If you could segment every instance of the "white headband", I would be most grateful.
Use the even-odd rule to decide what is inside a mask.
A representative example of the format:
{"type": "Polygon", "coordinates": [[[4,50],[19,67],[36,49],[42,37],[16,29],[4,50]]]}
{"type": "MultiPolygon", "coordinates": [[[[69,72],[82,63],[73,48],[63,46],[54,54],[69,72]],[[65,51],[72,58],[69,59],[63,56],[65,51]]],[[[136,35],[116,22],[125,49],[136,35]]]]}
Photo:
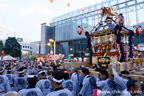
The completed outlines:
{"type": "Polygon", "coordinates": [[[59,80],[55,79],[52,75],[51,79],[56,82],[58,83],[62,83],[64,80],[64,79],[59,80]]]}
{"type": "Polygon", "coordinates": [[[19,73],[23,73],[25,70],[24,68],[24,70],[19,72],[19,73]]]}
{"type": "Polygon", "coordinates": [[[40,74],[44,72],[45,73],[44,71],[41,71],[37,74],[40,74]]]}
{"type": "Polygon", "coordinates": [[[34,78],[36,76],[37,78],[37,75],[28,75],[27,78],[34,78]]]}

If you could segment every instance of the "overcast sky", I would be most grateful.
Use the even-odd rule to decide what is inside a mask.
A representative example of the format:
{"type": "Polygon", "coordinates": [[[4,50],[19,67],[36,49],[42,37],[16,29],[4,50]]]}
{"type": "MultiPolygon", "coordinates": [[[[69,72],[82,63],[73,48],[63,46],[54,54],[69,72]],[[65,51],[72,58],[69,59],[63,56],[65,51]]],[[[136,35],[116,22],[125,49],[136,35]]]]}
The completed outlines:
{"type": "Polygon", "coordinates": [[[24,41],[30,42],[35,41],[39,41],[41,36],[41,24],[45,22],[47,23],[47,26],[52,18],[74,10],[94,4],[105,0],[53,0],[53,3],[50,3],[50,0],[0,0],[0,30],[3,30],[3,32],[0,31],[0,39],[1,39],[5,40],[7,37],[6,33],[7,34],[8,32],[9,36],[15,36],[19,37],[24,38],[24,41]],[[70,7],[68,7],[65,5],[69,2],[70,3],[70,7]],[[7,31],[2,29],[1,27],[3,27],[9,31],[7,31]],[[15,34],[12,34],[13,32],[15,34]],[[11,31],[12,33],[10,33],[11,31]]]}

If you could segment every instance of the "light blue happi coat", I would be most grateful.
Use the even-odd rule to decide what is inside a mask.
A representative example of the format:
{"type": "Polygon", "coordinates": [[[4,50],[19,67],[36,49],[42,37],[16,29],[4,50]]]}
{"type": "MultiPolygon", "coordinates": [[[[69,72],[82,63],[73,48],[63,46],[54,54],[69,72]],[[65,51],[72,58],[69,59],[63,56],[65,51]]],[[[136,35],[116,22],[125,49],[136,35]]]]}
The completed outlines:
{"type": "Polygon", "coordinates": [[[4,75],[0,75],[0,92],[4,92],[1,94],[0,95],[1,96],[9,91],[10,91],[10,84],[8,78],[4,75]]]}
{"type": "Polygon", "coordinates": [[[22,67],[22,64],[19,64],[17,65],[18,69],[22,67]]]}
{"type": "Polygon", "coordinates": [[[18,92],[19,96],[43,96],[43,95],[40,89],[38,88],[32,88],[28,89],[23,89],[18,92]]]}
{"type": "Polygon", "coordinates": [[[32,66],[29,65],[28,68],[28,73],[27,71],[28,74],[31,73],[32,68],[33,70],[32,66]]]}
{"type": "Polygon", "coordinates": [[[67,89],[60,89],[62,90],[54,91],[52,92],[47,95],[48,96],[73,96],[71,92],[67,89]]]}
{"type": "Polygon", "coordinates": [[[86,79],[85,77],[82,88],[79,93],[80,94],[83,96],[87,96],[92,95],[93,88],[92,87],[90,83],[90,77],[87,77],[86,79]]]}
{"type": "MultiPolygon", "coordinates": [[[[119,96],[132,96],[128,90],[126,89],[124,89],[121,93],[121,95],[119,96]]],[[[144,94],[136,94],[138,95],[134,95],[137,96],[144,96],[144,94]]]]}
{"type": "Polygon", "coordinates": [[[18,91],[22,89],[26,89],[27,87],[27,82],[26,84],[27,77],[25,76],[21,77],[16,77],[14,81],[15,83],[15,85],[18,91]]]}
{"type": "Polygon", "coordinates": [[[47,75],[46,77],[49,81],[50,79],[50,75],[47,75]]]}
{"type": "Polygon", "coordinates": [[[34,73],[38,74],[38,72],[39,68],[34,67],[34,73]]]}
{"type": "MultiPolygon", "coordinates": [[[[76,96],[77,96],[77,95],[79,92],[81,88],[81,85],[83,84],[81,84],[84,78],[82,75],[79,75],[75,73],[73,73],[71,77],[71,80],[75,83],[76,87],[76,96]]],[[[75,95],[74,94],[74,96],[75,96],[75,95]]]]}
{"type": "Polygon", "coordinates": [[[4,74],[7,76],[10,83],[10,84],[14,84],[14,80],[16,76],[13,74],[4,74]]]}
{"type": "Polygon", "coordinates": [[[124,89],[121,93],[121,95],[119,96],[132,96],[128,90],[126,89],[124,89]]]}
{"type": "Polygon", "coordinates": [[[117,74],[115,74],[114,77],[114,81],[116,85],[116,88],[115,89],[117,93],[117,96],[119,96],[123,90],[127,89],[127,81],[129,80],[124,79],[117,74]]]}
{"type": "Polygon", "coordinates": [[[123,90],[127,88],[127,81],[129,80],[124,79],[117,74],[115,74],[114,77],[114,82],[123,88],[121,89],[123,90]]]}
{"type": "Polygon", "coordinates": [[[73,96],[77,96],[76,93],[76,86],[74,82],[70,79],[67,80],[66,79],[63,83],[62,81],[62,87],[67,89],[71,91],[73,95],[73,96]]]}
{"type": "Polygon", "coordinates": [[[49,93],[51,92],[51,85],[49,80],[47,79],[43,79],[39,81],[38,81],[36,85],[36,87],[37,87],[42,91],[43,95],[44,96],[45,96],[49,93]]]}
{"type": "Polygon", "coordinates": [[[109,78],[105,80],[99,80],[97,77],[96,85],[97,83],[97,87],[99,87],[102,91],[102,96],[114,96],[113,92],[114,90],[114,81],[113,80],[109,78]]]}
{"type": "Polygon", "coordinates": [[[13,74],[5,74],[5,77],[6,75],[8,79],[10,84],[11,89],[9,90],[13,91],[14,89],[13,90],[14,86],[14,80],[16,76],[13,74]]]}

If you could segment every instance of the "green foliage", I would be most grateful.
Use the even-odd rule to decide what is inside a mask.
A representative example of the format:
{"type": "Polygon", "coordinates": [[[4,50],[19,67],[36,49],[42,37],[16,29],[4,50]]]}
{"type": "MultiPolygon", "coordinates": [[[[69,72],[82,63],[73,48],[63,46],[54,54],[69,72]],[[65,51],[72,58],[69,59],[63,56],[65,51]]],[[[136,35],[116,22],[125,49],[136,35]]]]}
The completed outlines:
{"type": "Polygon", "coordinates": [[[0,56],[4,46],[3,43],[3,42],[4,41],[0,40],[0,56]]]}
{"type": "Polygon", "coordinates": [[[32,56],[31,55],[30,60],[36,60],[37,59],[36,56],[32,56]]]}
{"type": "Polygon", "coordinates": [[[33,56],[37,56],[37,55],[34,51],[33,56]]]}
{"type": "Polygon", "coordinates": [[[37,55],[38,54],[34,53],[33,54],[30,58],[30,60],[36,60],[37,58],[36,59],[37,55]]]}
{"type": "Polygon", "coordinates": [[[0,40],[0,49],[2,49],[4,47],[3,42],[4,41],[0,40]]]}
{"type": "Polygon", "coordinates": [[[13,57],[20,57],[21,55],[21,46],[20,45],[15,38],[9,37],[8,37],[7,41],[6,39],[4,50],[5,50],[5,54],[8,54],[12,56],[13,57]]]}

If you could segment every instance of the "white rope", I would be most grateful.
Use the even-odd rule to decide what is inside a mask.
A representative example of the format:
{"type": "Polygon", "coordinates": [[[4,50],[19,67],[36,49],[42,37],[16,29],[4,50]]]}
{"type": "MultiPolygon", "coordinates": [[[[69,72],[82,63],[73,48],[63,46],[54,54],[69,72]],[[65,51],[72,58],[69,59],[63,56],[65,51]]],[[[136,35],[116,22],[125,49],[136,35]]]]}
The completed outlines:
{"type": "Polygon", "coordinates": [[[129,44],[128,40],[129,36],[126,37],[126,43],[127,41],[126,46],[126,55],[128,59],[129,52],[128,49],[129,51],[128,42],[129,44]]]}
{"type": "Polygon", "coordinates": [[[120,49],[120,45],[118,43],[117,45],[118,50],[120,57],[119,55],[119,60],[120,62],[121,54],[120,49]]]}
{"type": "Polygon", "coordinates": [[[113,38],[112,39],[112,34],[111,32],[111,36],[109,40],[111,43],[113,38]]]}
{"type": "Polygon", "coordinates": [[[123,41],[125,45],[126,41],[125,39],[126,39],[124,34],[123,41]]]}

